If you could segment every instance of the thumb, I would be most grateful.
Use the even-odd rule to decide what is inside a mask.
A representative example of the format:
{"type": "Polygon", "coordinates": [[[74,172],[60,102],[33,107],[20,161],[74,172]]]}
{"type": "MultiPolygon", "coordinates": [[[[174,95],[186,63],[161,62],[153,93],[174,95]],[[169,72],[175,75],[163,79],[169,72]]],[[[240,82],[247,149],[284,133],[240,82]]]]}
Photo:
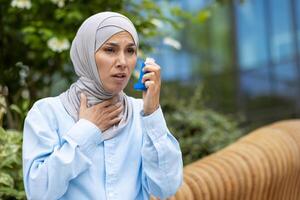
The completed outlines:
{"type": "Polygon", "coordinates": [[[87,107],[87,98],[84,93],[81,93],[80,96],[80,110],[88,108],[87,107]]]}

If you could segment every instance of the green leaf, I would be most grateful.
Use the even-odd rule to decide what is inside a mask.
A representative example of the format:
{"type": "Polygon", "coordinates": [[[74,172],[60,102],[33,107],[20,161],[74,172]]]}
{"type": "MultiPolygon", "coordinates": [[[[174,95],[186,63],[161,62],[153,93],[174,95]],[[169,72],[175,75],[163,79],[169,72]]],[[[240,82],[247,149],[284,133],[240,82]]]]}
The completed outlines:
{"type": "Polygon", "coordinates": [[[33,26],[27,26],[23,28],[22,31],[24,34],[31,34],[36,32],[36,28],[33,26]]]}
{"type": "Polygon", "coordinates": [[[12,177],[8,174],[6,173],[0,172],[0,187],[7,186],[13,188],[14,186],[14,181],[12,177]]]}
{"type": "Polygon", "coordinates": [[[10,109],[15,112],[19,114],[22,114],[22,111],[17,105],[13,104],[9,106],[10,109]]]}

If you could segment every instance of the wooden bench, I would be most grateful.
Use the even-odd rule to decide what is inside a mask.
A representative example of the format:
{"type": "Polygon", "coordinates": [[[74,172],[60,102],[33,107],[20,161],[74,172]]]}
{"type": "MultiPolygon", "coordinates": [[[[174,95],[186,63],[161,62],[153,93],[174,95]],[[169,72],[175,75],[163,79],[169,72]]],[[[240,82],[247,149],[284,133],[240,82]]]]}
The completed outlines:
{"type": "Polygon", "coordinates": [[[200,160],[188,165],[184,169],[184,182],[174,197],[168,198],[171,200],[278,200],[300,200],[300,120],[288,120],[278,122],[258,129],[252,132],[225,148],[200,160]]]}

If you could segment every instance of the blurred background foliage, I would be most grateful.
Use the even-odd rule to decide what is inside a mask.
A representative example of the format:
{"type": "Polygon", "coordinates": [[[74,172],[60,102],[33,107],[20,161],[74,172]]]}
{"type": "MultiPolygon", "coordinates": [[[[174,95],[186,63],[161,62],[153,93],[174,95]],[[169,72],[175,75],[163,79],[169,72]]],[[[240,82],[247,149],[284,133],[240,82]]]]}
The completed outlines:
{"type": "MultiPolygon", "coordinates": [[[[184,164],[190,163],[214,152],[237,140],[242,135],[242,131],[238,127],[239,121],[232,116],[226,116],[211,109],[205,106],[205,102],[203,99],[203,86],[200,85],[195,88],[193,92],[189,94],[189,98],[184,98],[181,96],[174,96],[173,90],[163,90],[162,94],[161,105],[164,111],[166,120],[170,130],[175,136],[179,140],[184,160],[184,164]],[[170,99],[176,99],[176,101],[170,101],[170,99]]],[[[175,89],[179,89],[178,85],[175,89]]]]}
{"type": "MultiPolygon", "coordinates": [[[[22,181],[21,145],[22,141],[22,129],[24,120],[28,111],[36,100],[48,96],[56,95],[65,90],[76,79],[69,56],[70,43],[83,20],[94,13],[102,11],[113,11],[120,12],[129,17],[134,23],[140,35],[140,57],[143,58],[154,50],[152,45],[156,38],[168,36],[173,33],[158,30],[156,21],[162,21],[167,26],[172,27],[171,32],[184,30],[181,38],[185,47],[199,51],[205,51],[197,48],[197,42],[207,42],[201,34],[204,30],[200,30],[196,25],[204,24],[211,16],[216,5],[225,6],[231,1],[221,0],[217,1],[194,13],[190,13],[177,6],[169,6],[169,15],[165,13],[156,1],[144,0],[129,0],[115,1],[93,0],[86,1],[80,0],[42,0],[36,1],[22,0],[0,0],[0,97],[0,194],[0,199],[25,199],[22,181]]],[[[213,95],[209,95],[208,85],[213,84],[208,80],[199,86],[199,81],[189,86],[175,81],[164,82],[161,94],[161,103],[169,128],[179,141],[181,146],[185,165],[213,152],[231,143],[241,136],[243,132],[239,127],[240,122],[235,115],[228,116],[215,111],[211,103],[213,95]]],[[[132,90],[132,85],[135,80],[134,76],[126,90],[130,96],[140,97],[140,94],[132,90]]],[[[205,70],[212,69],[211,63],[207,62],[207,68],[201,68],[203,74],[210,74],[205,70]]],[[[227,97],[224,93],[221,99],[228,102],[227,97]]],[[[220,77],[221,85],[226,86],[220,77]]],[[[165,2],[171,4],[171,0],[165,2]]]]}
{"type": "Polygon", "coordinates": [[[22,159],[21,155],[22,149],[21,150],[22,144],[22,134],[17,131],[6,131],[0,126],[0,158],[1,162],[0,165],[0,199],[25,199],[25,195],[23,183],[22,168],[22,159]]]}

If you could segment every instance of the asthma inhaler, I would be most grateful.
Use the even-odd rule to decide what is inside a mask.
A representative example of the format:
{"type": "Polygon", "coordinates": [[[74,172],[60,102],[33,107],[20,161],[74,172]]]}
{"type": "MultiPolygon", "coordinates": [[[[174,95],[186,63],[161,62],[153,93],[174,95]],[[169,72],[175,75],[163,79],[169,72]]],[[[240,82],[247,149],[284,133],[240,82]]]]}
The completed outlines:
{"type": "Polygon", "coordinates": [[[156,61],[152,58],[146,58],[145,62],[143,62],[140,70],[140,73],[139,77],[138,82],[134,84],[134,89],[137,90],[146,91],[147,89],[144,83],[142,83],[142,79],[145,73],[146,73],[148,72],[144,72],[143,69],[145,67],[145,63],[150,62],[154,62],[156,61]]]}

